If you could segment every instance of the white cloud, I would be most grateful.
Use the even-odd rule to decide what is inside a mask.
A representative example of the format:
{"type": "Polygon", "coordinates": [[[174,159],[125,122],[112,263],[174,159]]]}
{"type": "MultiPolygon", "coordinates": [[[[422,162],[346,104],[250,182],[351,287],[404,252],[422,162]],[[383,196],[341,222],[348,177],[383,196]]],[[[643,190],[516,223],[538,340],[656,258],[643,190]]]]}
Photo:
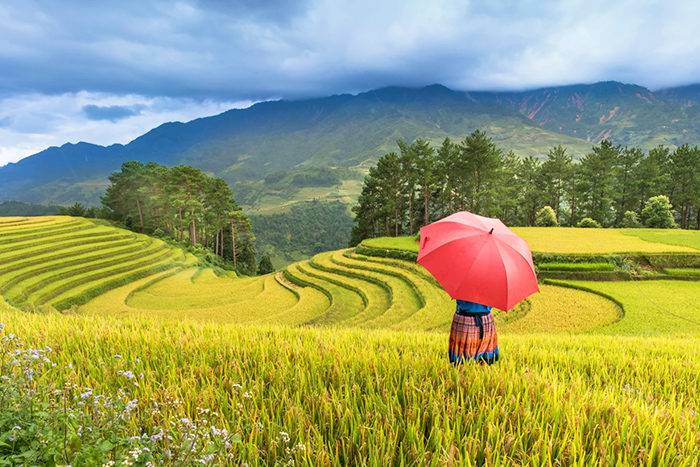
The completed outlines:
{"type": "Polygon", "coordinates": [[[615,80],[656,88],[693,83],[700,80],[700,35],[695,33],[700,4],[692,0],[433,0],[352,0],[270,0],[263,2],[252,0],[127,0],[112,2],[28,0],[0,3],[0,163],[14,160],[53,145],[83,140],[101,144],[124,143],[164,121],[190,119],[219,112],[240,101],[318,96],[346,92],[357,92],[390,85],[418,86],[439,83],[458,90],[504,90],[615,80]],[[88,120],[82,107],[89,106],[93,118],[106,115],[104,107],[114,107],[111,119],[88,120]],[[116,107],[131,108],[134,115],[119,111],[116,107]]]}
{"type": "Polygon", "coordinates": [[[125,144],[162,123],[173,121],[189,121],[196,118],[218,114],[232,108],[246,108],[253,102],[215,102],[211,100],[199,101],[190,99],[161,97],[152,98],[136,95],[117,96],[100,93],[83,92],[50,96],[33,94],[10,97],[0,100],[0,165],[16,161],[49,147],[82,141],[103,145],[118,143],[125,144]],[[94,106],[100,108],[125,107],[139,110],[131,116],[114,120],[106,119],[98,120],[90,119],[83,107],[94,106]]]}

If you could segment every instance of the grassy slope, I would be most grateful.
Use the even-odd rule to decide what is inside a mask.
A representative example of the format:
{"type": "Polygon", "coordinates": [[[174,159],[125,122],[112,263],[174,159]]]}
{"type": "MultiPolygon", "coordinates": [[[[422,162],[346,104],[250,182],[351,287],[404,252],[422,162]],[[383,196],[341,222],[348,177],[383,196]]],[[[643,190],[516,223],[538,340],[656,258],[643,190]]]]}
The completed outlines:
{"type": "Polygon", "coordinates": [[[16,305],[28,309],[64,309],[75,304],[83,303],[93,297],[108,290],[157,273],[163,270],[184,266],[186,258],[180,249],[171,249],[161,241],[109,226],[105,222],[62,216],[29,218],[0,218],[0,293],[16,305]]]}
{"type": "MultiPolygon", "coordinates": [[[[663,230],[655,229],[586,229],[563,227],[514,227],[510,229],[526,240],[534,253],[569,254],[609,254],[632,253],[698,253],[700,249],[700,231],[663,230]]],[[[363,245],[376,248],[404,250],[418,252],[419,246],[414,237],[382,237],[362,241],[363,245]]]]}

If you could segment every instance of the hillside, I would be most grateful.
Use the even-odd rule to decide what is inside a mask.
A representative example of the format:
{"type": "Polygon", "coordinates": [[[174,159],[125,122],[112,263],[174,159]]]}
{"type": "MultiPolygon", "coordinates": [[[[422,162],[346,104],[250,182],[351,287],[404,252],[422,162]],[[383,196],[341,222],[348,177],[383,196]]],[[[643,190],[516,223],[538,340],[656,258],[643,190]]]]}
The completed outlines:
{"type": "Polygon", "coordinates": [[[613,82],[591,84],[567,86],[519,92],[459,92],[437,85],[417,89],[386,88],[353,95],[341,95],[297,101],[270,101],[185,123],[165,123],[125,145],[100,146],[82,143],[53,147],[13,164],[0,167],[0,201],[11,200],[45,204],[71,204],[75,201],[96,206],[107,185],[106,177],[127,160],[152,161],[167,165],[189,164],[227,180],[247,211],[264,213],[283,203],[314,199],[338,199],[351,205],[359,193],[359,181],[370,165],[387,152],[397,150],[396,139],[411,141],[421,136],[437,146],[446,137],[459,141],[476,129],[484,129],[499,147],[522,156],[543,157],[551,147],[561,144],[578,157],[590,151],[592,145],[605,138],[620,144],[650,148],[660,144],[675,146],[685,143],[696,144],[700,141],[699,87],[691,86],[652,92],[643,87],[613,82]],[[282,192],[261,182],[266,176],[283,171],[292,174],[312,170],[316,167],[339,167],[344,178],[323,190],[314,185],[289,187],[282,192]]]}
{"type": "Polygon", "coordinates": [[[44,311],[54,309],[62,310],[74,305],[84,303],[95,296],[138,279],[153,276],[164,271],[197,262],[190,254],[187,258],[181,250],[171,248],[160,240],[84,219],[64,216],[30,218],[14,217],[0,217],[0,296],[19,308],[36,311],[44,311]]]}
{"type": "Polygon", "coordinates": [[[544,129],[595,143],[607,138],[618,144],[640,147],[648,149],[658,145],[677,146],[683,143],[694,145],[700,142],[700,128],[698,124],[700,113],[696,105],[699,95],[697,87],[686,87],[652,92],[643,87],[615,82],[603,82],[595,84],[554,87],[522,92],[484,93],[467,93],[477,102],[484,103],[489,102],[516,110],[544,129]]]}

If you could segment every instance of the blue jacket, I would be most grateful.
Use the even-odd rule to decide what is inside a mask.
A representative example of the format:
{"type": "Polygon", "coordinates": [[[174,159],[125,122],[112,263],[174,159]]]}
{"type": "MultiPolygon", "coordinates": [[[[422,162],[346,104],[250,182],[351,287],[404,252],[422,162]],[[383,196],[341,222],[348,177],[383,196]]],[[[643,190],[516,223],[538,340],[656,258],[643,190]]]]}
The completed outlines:
{"type": "Polygon", "coordinates": [[[457,305],[456,312],[463,315],[466,314],[482,314],[487,313],[491,311],[492,307],[473,302],[457,299],[456,301],[457,305]]]}

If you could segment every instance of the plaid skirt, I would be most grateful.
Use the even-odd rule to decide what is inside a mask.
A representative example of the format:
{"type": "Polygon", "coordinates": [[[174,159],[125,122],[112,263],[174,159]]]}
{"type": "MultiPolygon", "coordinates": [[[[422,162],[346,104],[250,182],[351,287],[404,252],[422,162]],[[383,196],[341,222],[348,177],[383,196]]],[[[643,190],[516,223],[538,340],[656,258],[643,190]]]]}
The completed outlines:
{"type": "Polygon", "coordinates": [[[455,313],[452,324],[449,342],[448,351],[450,362],[454,364],[459,364],[465,361],[477,361],[481,363],[492,364],[499,360],[499,352],[497,335],[494,320],[491,313],[482,314],[462,315],[455,313]]]}

